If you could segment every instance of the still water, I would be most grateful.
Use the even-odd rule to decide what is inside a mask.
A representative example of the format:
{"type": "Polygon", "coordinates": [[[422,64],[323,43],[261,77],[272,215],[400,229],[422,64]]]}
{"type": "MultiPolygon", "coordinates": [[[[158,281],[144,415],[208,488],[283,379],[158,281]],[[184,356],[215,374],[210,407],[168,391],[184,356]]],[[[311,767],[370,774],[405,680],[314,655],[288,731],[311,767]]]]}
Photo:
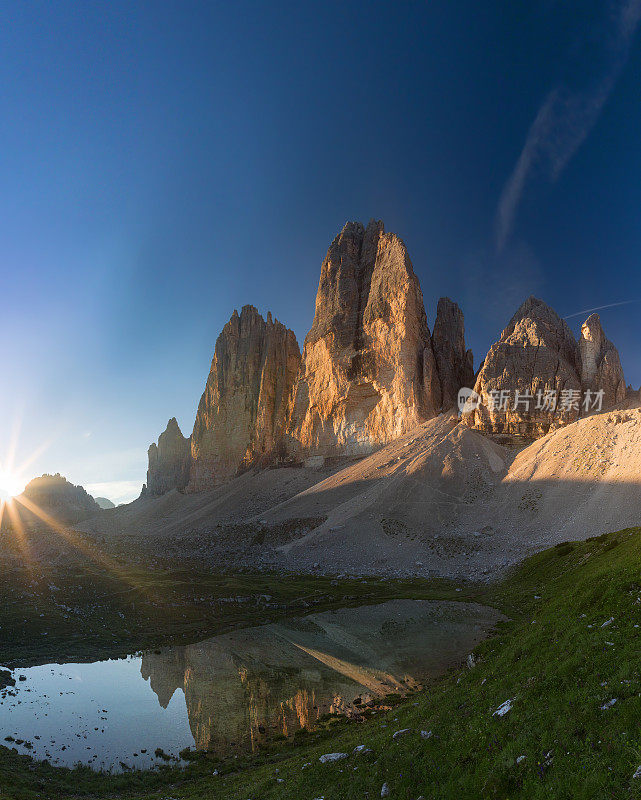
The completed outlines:
{"type": "Polygon", "coordinates": [[[163,754],[177,760],[183,747],[206,749],[224,755],[253,751],[268,738],[312,727],[324,713],[355,714],[362,702],[393,692],[406,692],[420,687],[452,665],[461,661],[501,617],[495,610],[471,603],[399,600],[377,605],[326,612],[220,635],[194,645],[164,649],[125,659],[83,664],[52,664],[12,671],[17,684],[0,692],[0,743],[62,767],[80,763],[115,772],[128,768],[148,768],[165,762],[163,754]]]}

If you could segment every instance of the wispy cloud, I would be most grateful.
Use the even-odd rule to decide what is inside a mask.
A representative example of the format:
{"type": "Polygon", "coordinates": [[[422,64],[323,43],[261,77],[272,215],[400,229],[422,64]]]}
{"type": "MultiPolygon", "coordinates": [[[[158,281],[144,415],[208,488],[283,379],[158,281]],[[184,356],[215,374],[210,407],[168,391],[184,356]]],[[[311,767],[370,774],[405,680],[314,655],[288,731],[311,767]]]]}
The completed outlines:
{"type": "Polygon", "coordinates": [[[498,253],[504,248],[512,229],[517,209],[527,182],[534,170],[541,166],[546,168],[552,181],[557,179],[594,126],[627,60],[631,43],[641,18],[641,0],[624,0],[624,2],[609,3],[607,18],[601,29],[600,44],[602,51],[602,69],[583,89],[572,89],[562,84],[555,86],[545,98],[529,131],[524,146],[513,170],[502,191],[496,214],[496,246],[498,253]]]}
{"type": "Polygon", "coordinates": [[[568,319],[573,317],[580,316],[598,311],[631,304],[641,302],[638,298],[634,300],[621,301],[583,310],[581,311],[570,314],[564,316],[564,319],[568,319]]]}

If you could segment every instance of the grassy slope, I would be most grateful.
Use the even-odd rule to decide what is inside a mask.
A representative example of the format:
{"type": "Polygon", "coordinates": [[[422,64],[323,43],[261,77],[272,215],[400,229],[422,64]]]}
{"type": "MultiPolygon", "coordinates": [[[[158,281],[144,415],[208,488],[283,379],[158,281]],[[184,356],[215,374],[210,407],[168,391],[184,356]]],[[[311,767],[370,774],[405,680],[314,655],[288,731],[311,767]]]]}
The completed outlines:
{"type": "MultiPolygon", "coordinates": [[[[641,798],[641,779],[631,778],[641,761],[641,627],[641,552],[641,530],[634,529],[572,546],[558,547],[529,559],[503,583],[489,590],[486,599],[513,617],[477,650],[478,664],[472,669],[451,673],[426,692],[361,725],[336,722],[326,731],[296,738],[295,743],[250,759],[217,764],[203,757],[185,773],[167,772],[166,776],[133,776],[107,780],[87,776],[85,787],[94,796],[108,792],[110,796],[145,798],[223,798],[231,800],[378,798],[386,781],[392,799],[497,797],[502,798],[641,798]],[[336,751],[350,753],[348,758],[335,764],[319,764],[319,755],[336,751]],[[414,731],[394,741],[393,732],[407,728],[433,731],[427,740],[414,731]],[[512,709],[502,718],[492,714],[507,699],[513,699],[512,709]],[[353,748],[361,743],[372,749],[371,755],[352,755],[353,748]],[[618,702],[605,711],[599,707],[614,697],[618,702]],[[134,781],[146,782],[147,788],[133,786],[134,781]],[[215,765],[221,774],[211,775],[215,765]]],[[[7,750],[0,761],[0,782],[10,780],[14,788],[0,797],[66,797],[64,771],[58,772],[57,789],[40,766],[28,773],[7,750]]],[[[76,794],[83,794],[81,776],[76,774],[76,794]]]]}

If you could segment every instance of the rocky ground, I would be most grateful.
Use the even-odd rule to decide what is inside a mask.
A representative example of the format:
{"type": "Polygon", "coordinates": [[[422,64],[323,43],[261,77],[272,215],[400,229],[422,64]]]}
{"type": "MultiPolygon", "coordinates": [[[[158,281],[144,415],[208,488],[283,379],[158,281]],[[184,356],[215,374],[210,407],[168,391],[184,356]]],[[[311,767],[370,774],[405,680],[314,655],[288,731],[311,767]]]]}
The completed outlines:
{"type": "Polygon", "coordinates": [[[174,491],[160,498],[143,498],[127,506],[101,513],[80,526],[101,546],[130,558],[140,557],[158,563],[196,562],[213,569],[244,567],[339,575],[434,576],[473,580],[491,580],[527,555],[566,540],[584,538],[639,523],[637,485],[641,465],[641,407],[631,401],[618,409],[578,420],[527,445],[503,445],[459,423],[455,415],[440,415],[368,457],[319,466],[275,469],[246,473],[212,492],[188,496],[174,491]]]}

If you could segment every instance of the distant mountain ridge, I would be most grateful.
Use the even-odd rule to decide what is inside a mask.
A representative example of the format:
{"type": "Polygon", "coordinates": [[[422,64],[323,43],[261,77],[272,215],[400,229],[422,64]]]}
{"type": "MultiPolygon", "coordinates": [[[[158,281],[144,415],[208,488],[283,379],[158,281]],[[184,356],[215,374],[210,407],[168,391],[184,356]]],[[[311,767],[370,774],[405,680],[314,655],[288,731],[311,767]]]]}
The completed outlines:
{"type": "Polygon", "coordinates": [[[17,497],[17,507],[21,516],[30,515],[37,519],[37,513],[30,511],[30,506],[35,506],[39,510],[52,517],[57,523],[74,524],[98,513],[102,509],[92,496],[87,493],[83,487],[74,485],[58,473],[51,475],[45,474],[30,481],[25,488],[22,494],[17,497]],[[20,503],[22,497],[25,501],[24,505],[20,503]]]}
{"type": "Polygon", "coordinates": [[[112,501],[107,498],[101,497],[95,497],[95,501],[101,509],[106,510],[116,508],[116,505],[112,501]]]}

